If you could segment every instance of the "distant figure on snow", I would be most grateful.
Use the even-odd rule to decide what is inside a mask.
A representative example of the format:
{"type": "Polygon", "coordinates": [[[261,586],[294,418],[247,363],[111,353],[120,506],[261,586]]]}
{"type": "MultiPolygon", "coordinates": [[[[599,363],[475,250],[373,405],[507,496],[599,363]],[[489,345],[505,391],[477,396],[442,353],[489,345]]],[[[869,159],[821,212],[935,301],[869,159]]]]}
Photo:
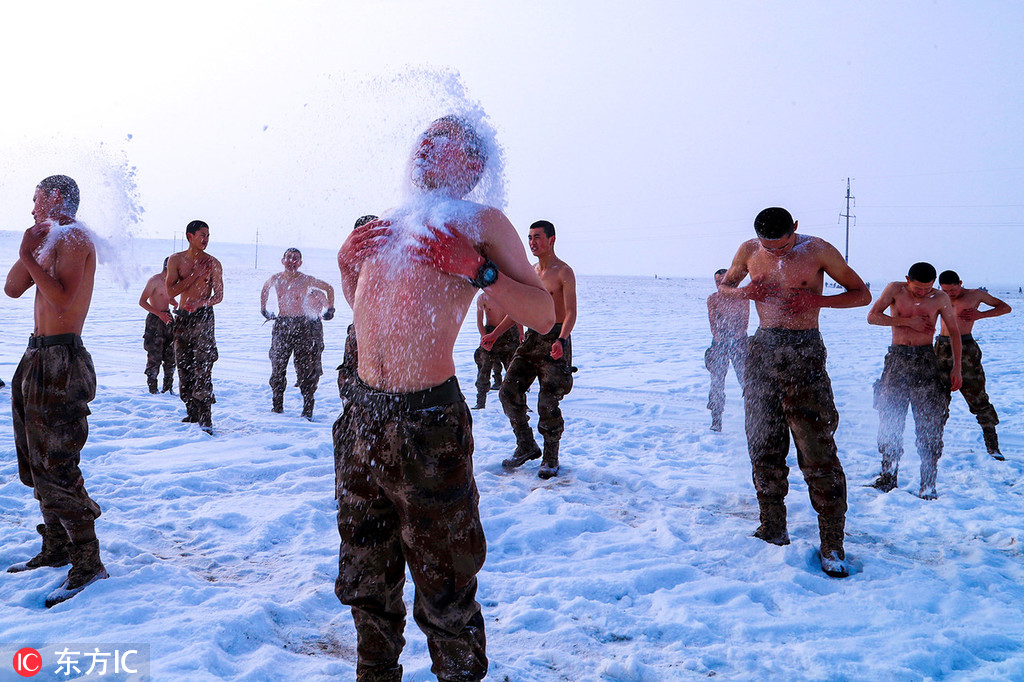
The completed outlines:
{"type": "Polygon", "coordinates": [[[357,679],[400,680],[406,609],[402,598],[406,565],[416,585],[415,620],[426,635],[434,675],[440,680],[481,680],[486,674],[484,619],[475,597],[486,548],[473,472],[472,420],[455,375],[453,347],[476,290],[483,287],[516,320],[546,330],[555,322],[551,299],[529,264],[513,227],[499,210],[462,200],[484,173],[489,148],[466,119],[450,116],[431,122],[412,154],[411,173],[416,196],[384,219],[356,227],[338,252],[344,295],[352,306],[358,342],[358,376],[334,429],[340,553],[336,595],[351,608],[358,637],[357,679]]]}
{"type": "Polygon", "coordinates": [[[90,307],[96,266],[96,252],[92,234],[75,219],[81,196],[76,182],[71,177],[56,175],[45,178],[35,189],[33,215],[36,223],[24,233],[17,260],[6,277],[5,294],[17,299],[35,285],[34,329],[24,355],[12,379],[12,412],[19,476],[39,501],[43,522],[36,528],[42,536],[42,550],[34,557],[7,570],[13,573],[45,567],[72,565],[63,583],[49,594],[44,603],[49,608],[72,597],[97,580],[109,577],[100,557],[95,521],[102,511],[85,489],[79,458],[88,436],[89,402],[95,397],[96,377],[92,360],[80,337],[90,307]]]}
{"type": "Polygon", "coordinates": [[[943,447],[943,430],[947,417],[951,390],[959,390],[961,383],[961,345],[955,312],[948,296],[943,292],[933,288],[936,276],[935,268],[928,263],[920,262],[911,266],[905,281],[888,284],[871,307],[867,319],[870,324],[892,327],[892,343],[886,355],[882,375],[874,385],[874,404],[879,413],[878,448],[882,458],[881,473],[872,486],[886,493],[898,486],[898,468],[903,449],[903,435],[908,407],[912,407],[921,472],[920,495],[923,499],[936,499],[937,466],[943,447]],[[936,319],[941,316],[945,329],[951,330],[951,369],[943,372],[933,346],[936,319]]]}
{"type": "Polygon", "coordinates": [[[148,312],[145,323],[143,340],[144,349],[147,353],[147,362],[145,370],[149,392],[155,395],[158,391],[158,382],[161,364],[164,371],[162,392],[172,392],[175,366],[173,320],[170,308],[177,305],[176,300],[167,294],[166,279],[167,266],[169,258],[164,258],[162,271],[150,277],[139,299],[139,305],[148,312]]]}
{"type": "Polygon", "coordinates": [[[797,446],[798,462],[808,487],[811,503],[818,516],[821,568],[830,577],[847,577],[844,544],[846,501],[846,480],[833,436],[839,419],[826,366],[826,352],[818,327],[819,309],[859,307],[870,303],[870,294],[860,277],[850,268],[836,248],[820,238],[797,234],[798,224],[786,209],[776,207],[762,210],[753,222],[757,237],[742,244],[719,288],[726,297],[754,301],[761,325],[749,343],[744,382],[745,425],[761,523],[753,536],[777,545],[789,545],[785,500],[788,489],[788,468],[786,464],[790,431],[797,446]],[[833,295],[822,295],[825,273],[846,291],[833,295]],[[738,286],[748,273],[752,279],[746,287],[738,286]]]}
{"type": "MultiPolygon", "coordinates": [[[[573,376],[571,334],[577,318],[576,280],[572,268],[556,256],[554,249],[556,240],[555,227],[550,221],[540,220],[531,225],[528,238],[529,249],[539,259],[535,269],[551,298],[555,309],[555,324],[545,332],[531,327],[516,351],[508,368],[499,395],[504,410],[510,421],[517,443],[513,456],[502,461],[503,468],[510,469],[520,466],[527,461],[543,456],[538,472],[540,478],[547,479],[557,475],[559,470],[559,449],[564,423],[559,403],[573,388],[573,376]],[[544,440],[543,454],[536,443],[527,412],[526,393],[536,377],[539,381],[538,411],[538,429],[544,440]]],[[[489,350],[513,322],[512,316],[507,316],[493,331],[482,338],[481,346],[489,350]]]]}
{"type": "MultiPolygon", "coordinates": [[[[501,372],[509,367],[513,355],[523,339],[523,326],[515,322],[502,336],[495,341],[490,349],[485,349],[482,344],[475,350],[474,359],[478,368],[476,384],[477,394],[476,405],[471,409],[482,409],[486,407],[486,398],[489,390],[500,390],[503,378],[501,372]],[[490,381],[493,372],[493,385],[490,381]]],[[[477,325],[481,340],[501,323],[506,316],[505,311],[488,296],[485,290],[477,297],[477,325]]]]}
{"type": "MultiPolygon", "coordinates": [[[[710,326],[713,338],[711,346],[706,350],[704,358],[706,367],[711,375],[711,381],[707,406],[713,416],[710,430],[717,432],[722,431],[722,419],[725,402],[725,381],[730,361],[741,388],[744,383],[744,372],[748,341],[747,330],[749,322],[749,300],[728,297],[717,290],[706,298],[710,326]]],[[[714,279],[716,285],[720,286],[728,269],[723,268],[715,272],[714,279]]]]}
{"type": "Polygon", "coordinates": [[[215,320],[213,307],[223,301],[223,276],[220,261],[205,252],[209,242],[209,226],[201,220],[194,220],[186,226],[186,237],[190,248],[169,257],[167,273],[167,291],[169,296],[180,298],[174,325],[175,353],[179,376],[179,396],[185,404],[187,413],[182,422],[198,423],[205,432],[212,434],[212,404],[216,402],[212,381],[212,368],[219,356],[215,335],[215,320]]]}
{"type": "Polygon", "coordinates": [[[327,304],[322,319],[330,321],[334,316],[334,289],[329,283],[298,271],[302,263],[301,252],[294,247],[285,251],[281,260],[284,270],[271,276],[261,288],[261,313],[266,319],[274,321],[269,355],[271,363],[272,412],[279,413],[283,411],[284,394],[287,384],[287,367],[289,359],[293,354],[298,386],[303,397],[302,417],[312,421],[316,390],[323,371],[321,358],[324,348],[321,312],[327,304]],[[271,288],[275,290],[278,306],[278,314],[271,313],[266,309],[271,288]]]}
{"type": "MultiPolygon", "coordinates": [[[[1000,450],[996,429],[999,419],[986,391],[986,379],[982,363],[982,352],[972,334],[974,324],[978,319],[996,317],[1010,313],[1012,309],[1007,303],[983,290],[964,288],[958,274],[950,269],[939,274],[939,287],[950,297],[957,320],[962,345],[962,384],[959,390],[982,429],[984,441],[988,453],[998,460],[1005,460],[1000,450]],[[985,310],[978,310],[981,303],[990,307],[985,310]]],[[[943,320],[940,335],[936,338],[935,350],[944,373],[950,373],[953,365],[953,352],[949,329],[943,320]]]]}

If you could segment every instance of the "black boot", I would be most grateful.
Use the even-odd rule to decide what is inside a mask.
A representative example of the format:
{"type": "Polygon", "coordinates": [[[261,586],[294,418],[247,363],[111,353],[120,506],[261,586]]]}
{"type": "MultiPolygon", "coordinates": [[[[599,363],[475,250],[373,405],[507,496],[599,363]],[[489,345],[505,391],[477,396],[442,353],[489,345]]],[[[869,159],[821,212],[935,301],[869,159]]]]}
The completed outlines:
{"type": "Polygon", "coordinates": [[[999,448],[998,437],[994,426],[984,426],[983,429],[983,436],[987,451],[994,459],[1004,461],[1005,457],[1001,453],[999,448]]]}
{"type": "Polygon", "coordinates": [[[198,403],[196,409],[196,421],[200,426],[203,431],[211,435],[213,434],[211,403],[198,403]]]}
{"type": "Polygon", "coordinates": [[[787,529],[786,510],[784,502],[759,502],[760,510],[760,525],[752,535],[769,543],[781,546],[790,545],[790,540],[787,529]]]}
{"type": "Polygon", "coordinates": [[[558,458],[559,448],[559,441],[545,439],[543,451],[543,456],[542,463],[538,471],[539,478],[544,479],[549,479],[557,475],[559,471],[559,462],[558,458]]]}
{"type": "Polygon", "coordinates": [[[882,472],[870,486],[873,487],[881,491],[886,493],[898,487],[897,477],[897,473],[892,473],[882,472]]]}
{"type": "Polygon", "coordinates": [[[161,392],[166,393],[170,392],[173,393],[173,374],[166,374],[164,378],[162,390],[161,392]]]}
{"type": "Polygon", "coordinates": [[[155,377],[151,378],[147,377],[148,390],[152,394],[158,394],[158,382],[155,377]]]}
{"type": "Polygon", "coordinates": [[[480,409],[484,409],[486,405],[486,392],[480,392],[478,391],[476,403],[471,409],[476,410],[480,409]]]}
{"type": "Polygon", "coordinates": [[[312,422],[313,416],[313,412],[315,400],[313,396],[305,397],[304,398],[303,408],[302,413],[302,417],[312,422]]]}
{"type": "Polygon", "coordinates": [[[100,559],[98,539],[80,545],[72,544],[70,548],[71,561],[72,565],[67,577],[62,584],[48,595],[44,605],[48,608],[70,599],[95,581],[110,577],[100,559]]]}
{"type": "Polygon", "coordinates": [[[532,430],[528,428],[521,434],[517,432],[517,447],[512,457],[502,461],[502,466],[507,469],[517,468],[529,460],[540,458],[542,455],[541,449],[537,446],[533,436],[532,430]]]}
{"type": "Polygon", "coordinates": [[[272,398],[272,412],[279,414],[283,412],[283,391],[279,393],[275,391],[272,398]]]}
{"type": "Polygon", "coordinates": [[[42,549],[38,554],[25,562],[14,564],[6,570],[10,573],[16,573],[36,569],[42,567],[59,567],[67,564],[72,560],[69,551],[71,543],[66,531],[60,523],[50,525],[42,524],[37,525],[37,531],[42,537],[42,549]]]}
{"type": "Polygon", "coordinates": [[[819,523],[820,545],[819,557],[822,569],[830,577],[842,578],[849,576],[849,569],[845,562],[844,540],[845,530],[845,518],[826,520],[819,516],[819,523]]]}
{"type": "Polygon", "coordinates": [[[195,402],[190,401],[185,403],[186,407],[186,417],[181,420],[184,423],[196,423],[198,420],[195,402]]]}

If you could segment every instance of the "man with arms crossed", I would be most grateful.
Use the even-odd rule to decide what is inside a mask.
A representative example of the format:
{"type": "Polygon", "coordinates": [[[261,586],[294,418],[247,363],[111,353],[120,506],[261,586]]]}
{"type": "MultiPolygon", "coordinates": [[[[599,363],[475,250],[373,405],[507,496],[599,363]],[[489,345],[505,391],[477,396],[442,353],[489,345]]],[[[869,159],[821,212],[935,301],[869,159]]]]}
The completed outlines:
{"type": "Polygon", "coordinates": [[[324,321],[334,318],[334,289],[328,283],[298,271],[302,263],[301,253],[296,247],[285,250],[282,260],[284,271],[271,276],[261,290],[261,312],[266,319],[274,321],[269,355],[271,362],[272,411],[280,414],[283,410],[284,393],[287,383],[287,366],[289,358],[293,353],[298,386],[303,397],[302,417],[312,421],[316,388],[323,372],[321,359],[324,346],[320,307],[308,299],[314,291],[326,296],[327,309],[323,316],[324,321]],[[275,290],[279,311],[276,315],[267,311],[268,296],[271,288],[275,290]]]}
{"type": "Polygon", "coordinates": [[[428,209],[420,212],[402,207],[389,218],[356,227],[339,252],[343,291],[353,310],[358,343],[358,376],[334,430],[340,546],[339,573],[334,591],[351,609],[357,632],[357,680],[400,680],[405,614],[403,587],[406,564],[416,585],[414,617],[427,637],[433,672],[439,680],[480,680],[486,675],[484,620],[474,594],[486,551],[472,466],[473,443],[470,413],[456,383],[453,346],[477,288],[484,288],[515,320],[546,329],[555,321],[551,301],[528,262],[513,227],[499,210],[462,201],[483,173],[488,151],[469,122],[451,115],[433,122],[421,137],[412,159],[412,181],[419,194],[410,203],[428,209]]]}
{"type": "MultiPolygon", "coordinates": [[[[502,369],[508,369],[513,355],[523,338],[522,326],[514,323],[489,349],[479,346],[473,355],[478,368],[478,374],[476,382],[477,394],[476,405],[471,409],[483,409],[486,405],[486,397],[489,389],[500,388],[502,381],[502,369]],[[490,384],[492,371],[494,378],[494,385],[490,384]]],[[[483,290],[477,299],[477,326],[482,339],[496,328],[506,317],[505,311],[499,306],[483,290]]]]}
{"type": "MultiPolygon", "coordinates": [[[[739,383],[743,387],[746,352],[748,340],[747,331],[749,320],[749,301],[742,299],[728,298],[717,290],[707,298],[708,317],[713,337],[712,345],[705,352],[705,366],[711,374],[711,382],[707,407],[712,412],[712,422],[709,429],[719,433],[722,429],[722,418],[725,402],[725,381],[730,361],[739,383]]],[[[715,284],[720,286],[728,269],[723,268],[714,273],[715,284]]]]}
{"type": "Polygon", "coordinates": [[[215,337],[215,321],[213,307],[223,300],[223,286],[222,267],[218,260],[205,252],[209,242],[209,227],[204,221],[194,220],[186,226],[186,238],[190,247],[186,250],[172,255],[168,261],[167,282],[168,296],[180,298],[174,328],[176,357],[179,375],[179,396],[186,406],[187,415],[182,421],[196,423],[206,432],[212,434],[212,422],[211,405],[216,402],[212,382],[212,366],[219,357],[215,337]]]}
{"type": "MultiPolygon", "coordinates": [[[[530,250],[539,260],[534,268],[554,302],[556,323],[545,333],[531,327],[517,350],[507,371],[499,395],[516,437],[517,446],[513,456],[501,462],[504,468],[513,469],[528,461],[543,456],[537,475],[544,480],[556,476],[559,470],[559,448],[564,422],[559,405],[560,400],[571,391],[573,385],[572,368],[571,335],[577,316],[575,275],[571,267],[555,255],[554,248],[556,239],[554,224],[542,219],[530,225],[528,240],[530,250]],[[527,412],[526,392],[535,378],[539,378],[538,413],[538,430],[544,438],[543,454],[536,443],[527,412]]],[[[507,317],[493,332],[483,337],[481,345],[487,350],[512,325],[512,317],[507,317]]]]}
{"type": "MultiPolygon", "coordinates": [[[[956,314],[962,349],[962,383],[960,391],[981,427],[987,451],[994,458],[1001,461],[1005,459],[1000,451],[996,429],[999,419],[986,391],[986,379],[982,363],[982,352],[972,334],[975,320],[1005,315],[1011,312],[1011,307],[1003,301],[980,289],[964,288],[958,274],[950,269],[939,274],[939,286],[949,296],[956,314]],[[983,311],[978,309],[981,303],[991,307],[983,311]]],[[[935,350],[944,373],[949,373],[953,366],[953,351],[950,332],[943,320],[940,335],[936,338],[935,350]]]]}
{"type": "Polygon", "coordinates": [[[961,383],[961,345],[955,312],[948,296],[933,287],[937,271],[929,263],[919,262],[910,267],[905,281],[889,283],[872,306],[867,319],[870,324],[892,327],[892,343],[885,358],[883,373],[874,386],[874,404],[879,413],[878,447],[882,458],[881,473],[872,486],[886,493],[898,486],[898,466],[903,450],[902,443],[908,405],[912,407],[921,469],[920,496],[924,499],[936,499],[937,463],[942,454],[944,425],[948,417],[950,391],[959,390],[961,383]],[[940,315],[945,329],[951,330],[952,368],[948,373],[942,370],[932,345],[936,320],[940,315]]]}
{"type": "Polygon", "coordinates": [[[753,478],[760,510],[760,525],[753,535],[776,545],[789,545],[785,502],[789,470],[786,464],[790,431],[797,447],[799,465],[808,486],[811,503],[818,516],[821,570],[833,577],[848,576],[844,547],[846,480],[833,436],[839,420],[826,367],[826,352],[818,327],[819,309],[866,306],[871,297],[867,287],[832,245],[817,237],[798,235],[797,224],[786,209],[775,207],[759,212],[754,224],[757,237],[741,245],[719,289],[728,298],[754,300],[760,326],[749,343],[744,386],[745,421],[753,478]],[[822,294],[825,273],[846,290],[842,293],[828,296],[822,294]],[[752,281],[745,287],[738,286],[748,273],[752,281]]]}
{"type": "Polygon", "coordinates": [[[174,347],[173,320],[169,307],[177,305],[176,301],[167,294],[166,280],[167,264],[169,259],[165,258],[162,271],[152,276],[148,281],[139,299],[139,305],[148,312],[145,323],[144,338],[144,348],[147,352],[147,361],[145,372],[150,393],[154,394],[158,392],[158,381],[161,364],[164,370],[164,378],[162,392],[172,391],[175,366],[174,347]]]}
{"type": "Polygon", "coordinates": [[[45,178],[35,189],[33,215],[36,224],[24,232],[17,260],[6,277],[5,294],[17,299],[35,284],[34,331],[12,381],[12,413],[19,473],[22,483],[33,488],[45,522],[37,527],[43,539],[41,552],[26,562],[9,567],[11,573],[48,566],[57,567],[72,563],[65,581],[45,599],[47,608],[73,597],[91,583],[108,577],[100,556],[94,521],[102,512],[86,491],[79,457],[88,435],[89,402],[95,397],[96,379],[92,360],[80,336],[90,306],[96,266],[96,253],[91,233],[75,219],[80,197],[78,185],[70,177],[58,175],[45,178]]]}

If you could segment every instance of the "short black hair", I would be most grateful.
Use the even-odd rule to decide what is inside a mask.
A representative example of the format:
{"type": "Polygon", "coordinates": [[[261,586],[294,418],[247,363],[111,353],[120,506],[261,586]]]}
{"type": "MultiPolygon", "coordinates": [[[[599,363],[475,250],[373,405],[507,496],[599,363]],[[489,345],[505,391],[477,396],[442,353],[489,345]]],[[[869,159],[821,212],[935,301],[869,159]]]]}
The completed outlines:
{"type": "Polygon", "coordinates": [[[201,220],[192,220],[186,227],[186,234],[194,234],[201,229],[205,228],[209,230],[208,224],[201,220]]]}
{"type": "Polygon", "coordinates": [[[356,220],[353,229],[357,228],[367,223],[378,219],[378,216],[370,214],[362,216],[356,220]]]}
{"type": "Polygon", "coordinates": [[[75,217],[80,201],[80,192],[77,184],[71,177],[64,175],[52,175],[44,179],[38,184],[38,188],[50,195],[53,191],[58,191],[62,199],[62,211],[70,217],[75,217]]]}
{"type": "Polygon", "coordinates": [[[794,231],[795,223],[789,211],[780,207],[771,207],[763,210],[756,216],[754,223],[755,232],[759,237],[772,240],[786,237],[794,231]]]}
{"type": "Polygon", "coordinates": [[[164,261],[163,262],[163,270],[166,270],[168,265],[169,259],[169,257],[165,257],[164,261]]]}
{"type": "Polygon", "coordinates": [[[725,268],[721,268],[714,273],[715,276],[722,275],[726,274],[729,270],[725,268]]]}
{"type": "Polygon", "coordinates": [[[486,163],[488,157],[487,148],[483,140],[472,124],[466,119],[453,113],[442,117],[434,121],[431,125],[441,122],[446,122],[454,124],[463,131],[465,145],[468,153],[486,163]]]}
{"type": "Polygon", "coordinates": [[[939,274],[938,279],[940,285],[960,285],[962,281],[958,274],[954,271],[950,270],[946,270],[939,274]]]}
{"type": "Polygon", "coordinates": [[[291,247],[286,249],[283,255],[283,257],[288,255],[288,254],[293,252],[297,254],[301,260],[302,256],[301,251],[295,247],[291,247]]]}
{"type": "Polygon", "coordinates": [[[914,264],[909,268],[907,276],[911,281],[926,284],[934,282],[936,278],[936,269],[930,263],[924,262],[919,262],[914,264]]]}
{"type": "Polygon", "coordinates": [[[530,230],[537,229],[543,229],[546,237],[550,238],[555,236],[555,226],[550,221],[544,220],[539,220],[530,225],[530,230]]]}

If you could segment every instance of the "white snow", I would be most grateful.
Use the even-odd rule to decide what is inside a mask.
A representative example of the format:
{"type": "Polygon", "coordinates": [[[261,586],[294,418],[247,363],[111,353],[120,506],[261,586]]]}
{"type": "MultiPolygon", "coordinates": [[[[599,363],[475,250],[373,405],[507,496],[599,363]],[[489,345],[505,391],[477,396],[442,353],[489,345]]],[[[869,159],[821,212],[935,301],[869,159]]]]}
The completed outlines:
{"type": "MultiPolygon", "coordinates": [[[[501,469],[515,442],[494,392],[485,411],[474,411],[475,463],[489,552],[478,590],[487,628],[490,679],[641,682],[700,679],[1024,679],[1024,564],[1020,540],[1024,523],[1021,343],[1018,330],[1022,296],[992,287],[1018,311],[976,324],[1007,462],[987,456],[978,425],[955,395],[938,476],[938,501],[916,498],[918,463],[909,419],[900,488],[886,495],[866,487],[879,469],[870,387],[880,373],[890,330],[866,325],[866,308],[823,312],[821,321],[841,423],[836,437],[850,487],[846,548],[853,575],[843,581],[826,577],[818,567],[816,521],[791,452],[790,547],[777,547],[749,537],[758,523],[737,384],[730,372],[723,434],[710,433],[703,351],[710,340],[705,305],[715,263],[704,280],[579,277],[579,322],[574,333],[575,390],[561,403],[566,420],[560,476],[541,482],[533,461],[511,474],[501,469]]],[[[110,267],[101,267],[84,339],[95,360],[99,383],[82,464],[88,489],[105,511],[96,526],[110,577],[49,611],[43,597],[64,579],[64,568],[0,575],[0,678],[19,647],[64,642],[149,644],[154,680],[353,680],[355,635],[350,614],[334,597],[338,544],[334,514],[331,427],[341,408],[335,380],[351,311],[339,300],[337,318],[326,323],[325,371],[312,424],[300,418],[299,391],[289,387],[283,416],[270,413],[269,329],[259,314],[259,288],[278,266],[281,248],[261,247],[259,271],[251,247],[217,243],[215,225],[209,251],[225,264],[225,300],[215,308],[220,359],[215,366],[214,437],[179,421],[185,412],[177,397],[146,393],[139,292],[170,250],[170,243],[136,241],[131,247],[141,268],[125,292],[110,267]]],[[[0,567],[24,560],[38,551],[38,505],[18,479],[10,426],[0,444],[0,567]]],[[[20,300],[0,299],[0,375],[9,382],[31,329],[31,292],[20,300]]],[[[407,681],[432,680],[425,640],[410,618],[403,661],[407,681]]],[[[455,349],[462,392],[473,394],[475,327],[466,323],[455,349]]],[[[337,285],[336,253],[298,246],[304,254],[303,271],[337,285]]],[[[19,233],[0,233],[0,265],[5,273],[16,256],[19,233]]],[[[2,401],[0,422],[10,425],[9,401],[2,401]]]]}

